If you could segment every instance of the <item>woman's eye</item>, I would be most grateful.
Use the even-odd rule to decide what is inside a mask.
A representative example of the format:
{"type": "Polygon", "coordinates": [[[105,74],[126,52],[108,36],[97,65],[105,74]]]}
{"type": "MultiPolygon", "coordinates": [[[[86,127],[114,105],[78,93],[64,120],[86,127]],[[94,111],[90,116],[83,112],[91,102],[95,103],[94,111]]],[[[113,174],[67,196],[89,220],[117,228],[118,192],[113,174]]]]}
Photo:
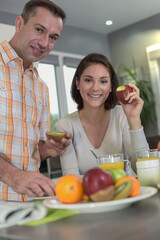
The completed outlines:
{"type": "Polygon", "coordinates": [[[88,78],[89,79],[85,79],[85,82],[89,82],[88,83],[92,81],[92,80],[88,78]]]}
{"type": "Polygon", "coordinates": [[[102,85],[103,84],[106,84],[107,82],[107,80],[101,80],[102,85]]]}

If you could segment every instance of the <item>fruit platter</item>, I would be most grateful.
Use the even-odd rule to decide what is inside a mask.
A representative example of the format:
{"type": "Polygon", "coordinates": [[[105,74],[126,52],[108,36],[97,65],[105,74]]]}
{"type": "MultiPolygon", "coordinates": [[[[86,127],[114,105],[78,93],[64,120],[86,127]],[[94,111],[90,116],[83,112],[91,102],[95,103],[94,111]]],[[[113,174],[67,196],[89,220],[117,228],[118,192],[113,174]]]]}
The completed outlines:
{"type": "Polygon", "coordinates": [[[77,175],[67,175],[63,176],[56,182],[55,187],[55,191],[56,195],[50,198],[45,199],[43,202],[44,205],[50,208],[59,209],[68,209],[76,211],[80,213],[88,213],[105,212],[112,211],[125,208],[138,201],[151,197],[157,193],[157,189],[152,187],[142,187],[136,178],[131,176],[127,176],[123,170],[119,169],[103,170],[97,167],[87,171],[81,180],[77,175]]]}

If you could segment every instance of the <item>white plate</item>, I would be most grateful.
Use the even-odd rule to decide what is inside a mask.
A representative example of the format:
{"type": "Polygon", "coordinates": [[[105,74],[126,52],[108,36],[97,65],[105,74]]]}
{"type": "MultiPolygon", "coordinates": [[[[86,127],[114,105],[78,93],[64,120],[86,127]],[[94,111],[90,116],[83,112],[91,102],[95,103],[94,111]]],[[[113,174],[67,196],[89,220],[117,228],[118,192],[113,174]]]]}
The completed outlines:
{"type": "Polygon", "coordinates": [[[30,201],[43,200],[47,199],[51,199],[53,197],[51,196],[46,196],[42,197],[29,197],[27,198],[29,202],[30,201]]]}
{"type": "Polygon", "coordinates": [[[104,202],[88,203],[67,204],[63,204],[58,201],[59,200],[53,199],[47,199],[43,201],[43,204],[47,207],[57,209],[68,209],[77,211],[81,213],[90,213],[103,212],[107,212],[125,208],[136,202],[150,197],[156,194],[157,193],[157,189],[152,187],[141,187],[140,191],[140,195],[136,197],[129,198],[118,200],[108,201],[104,202]]]}

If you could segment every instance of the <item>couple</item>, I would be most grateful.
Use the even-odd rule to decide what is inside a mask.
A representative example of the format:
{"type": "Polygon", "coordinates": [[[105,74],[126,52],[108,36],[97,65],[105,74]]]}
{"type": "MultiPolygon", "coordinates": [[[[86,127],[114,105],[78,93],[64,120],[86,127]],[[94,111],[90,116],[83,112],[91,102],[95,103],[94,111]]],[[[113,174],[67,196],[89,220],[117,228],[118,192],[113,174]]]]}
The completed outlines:
{"type": "Polygon", "coordinates": [[[68,131],[67,135],[59,143],[47,138],[47,132],[50,128],[49,123],[50,114],[49,110],[48,89],[45,83],[40,79],[36,68],[33,63],[38,61],[44,57],[52,50],[62,31],[65,18],[65,12],[52,2],[48,0],[30,0],[25,6],[21,16],[17,17],[15,25],[16,29],[15,33],[10,42],[4,41],[0,44],[0,106],[1,110],[0,127],[0,200],[5,201],[27,201],[27,196],[32,197],[50,195],[54,195],[54,185],[52,180],[39,173],[40,162],[50,157],[63,156],[62,163],[64,174],[73,173],[77,174],[82,173],[92,166],[94,166],[94,160],[88,164],[90,156],[84,159],[84,163],[82,155],[87,156],[89,150],[82,149],[83,145],[87,147],[86,142],[81,142],[77,130],[79,125],[82,129],[86,135],[83,141],[86,139],[97,149],[109,138],[110,143],[111,137],[105,137],[110,130],[111,124],[117,121],[115,125],[118,128],[112,130],[111,136],[117,134],[115,145],[117,144],[117,137],[119,137],[120,141],[117,147],[122,150],[122,145],[125,149],[125,143],[130,144],[130,148],[126,149],[128,154],[133,150],[147,146],[140,120],[140,113],[142,109],[143,103],[139,96],[139,91],[133,84],[134,93],[128,96],[130,104],[123,106],[124,112],[121,107],[114,107],[118,101],[115,97],[115,89],[119,85],[112,66],[107,59],[103,56],[95,54],[96,58],[105,58],[99,62],[99,60],[93,61],[87,65],[82,62],[86,63],[87,58],[82,61],[78,68],[73,82],[72,91],[73,97],[78,104],[79,111],[71,116],[67,117],[60,121],[57,129],[68,131]],[[142,144],[137,146],[138,141],[142,144]]]}

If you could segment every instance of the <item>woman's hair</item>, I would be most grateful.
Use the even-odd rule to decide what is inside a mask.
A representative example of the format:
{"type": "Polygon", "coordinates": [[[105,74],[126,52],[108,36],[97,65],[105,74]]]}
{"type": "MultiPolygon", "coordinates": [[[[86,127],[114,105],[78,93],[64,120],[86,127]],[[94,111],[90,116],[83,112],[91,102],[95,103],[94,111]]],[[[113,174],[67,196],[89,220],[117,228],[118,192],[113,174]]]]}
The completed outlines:
{"type": "Polygon", "coordinates": [[[77,109],[80,110],[83,108],[83,100],[81,96],[80,91],[77,89],[76,80],[79,82],[82,74],[87,67],[93,64],[101,64],[105,66],[108,71],[110,75],[111,81],[111,91],[108,97],[105,102],[105,109],[107,109],[107,110],[112,108],[117,104],[118,100],[116,96],[116,89],[119,85],[119,81],[115,71],[111,63],[108,58],[101,54],[95,53],[91,53],[81,60],[74,75],[71,88],[71,95],[74,101],[78,104],[77,109]]]}
{"type": "Polygon", "coordinates": [[[63,24],[66,17],[65,12],[58,6],[51,1],[49,0],[31,0],[27,2],[24,7],[23,11],[21,15],[22,16],[24,20],[24,24],[26,24],[28,22],[29,18],[34,16],[36,15],[36,11],[37,7],[43,7],[49,10],[54,16],[62,18],[63,24]]]}

